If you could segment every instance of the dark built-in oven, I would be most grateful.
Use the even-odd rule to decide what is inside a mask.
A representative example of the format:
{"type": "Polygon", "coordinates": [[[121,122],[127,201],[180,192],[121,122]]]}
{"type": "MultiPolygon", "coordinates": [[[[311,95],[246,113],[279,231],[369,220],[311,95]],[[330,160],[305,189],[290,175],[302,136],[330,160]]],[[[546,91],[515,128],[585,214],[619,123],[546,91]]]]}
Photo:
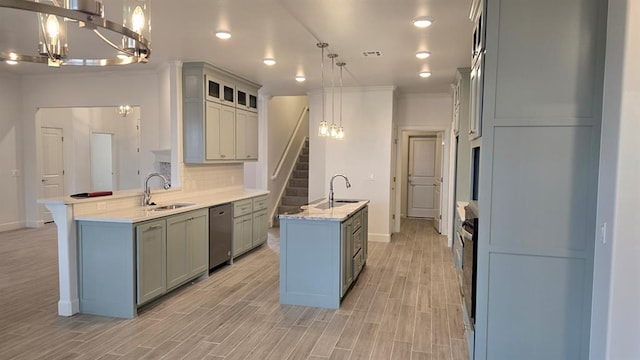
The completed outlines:
{"type": "Polygon", "coordinates": [[[465,220],[462,225],[461,230],[461,234],[463,245],[462,280],[462,290],[464,305],[472,327],[475,325],[476,301],[476,281],[478,234],[478,218],[477,203],[472,201],[465,208],[465,220]]]}

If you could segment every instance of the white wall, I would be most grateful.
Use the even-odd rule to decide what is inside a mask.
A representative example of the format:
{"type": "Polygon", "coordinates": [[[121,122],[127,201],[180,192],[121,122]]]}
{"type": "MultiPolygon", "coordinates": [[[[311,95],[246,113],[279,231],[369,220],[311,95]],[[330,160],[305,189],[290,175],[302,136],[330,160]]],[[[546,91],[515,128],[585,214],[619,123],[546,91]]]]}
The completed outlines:
{"type": "Polygon", "coordinates": [[[297,159],[298,151],[304,139],[309,133],[309,129],[308,112],[303,112],[308,105],[308,98],[305,96],[279,96],[271,98],[268,102],[267,151],[268,189],[271,193],[269,200],[268,212],[270,215],[278,204],[279,196],[286,184],[291,169],[297,159]],[[291,137],[302,114],[302,120],[300,126],[296,135],[293,139],[288,154],[284,153],[291,137]],[[286,155],[280,170],[275,179],[272,179],[282,155],[286,155]]]}
{"type": "MultiPolygon", "coordinates": [[[[335,179],[335,198],[369,199],[369,239],[373,241],[389,241],[391,232],[390,219],[391,203],[390,187],[392,132],[393,99],[395,87],[372,87],[370,88],[345,88],[343,92],[343,125],[345,129],[345,139],[339,140],[316,136],[321,114],[321,92],[312,93],[310,97],[310,199],[324,198],[328,196],[330,178],[335,174],[345,174],[353,186],[347,190],[343,179],[335,179]]],[[[325,113],[330,124],[331,102],[327,96],[325,113]]]]}
{"type": "MultiPolygon", "coordinates": [[[[123,104],[137,105],[141,107],[141,141],[140,164],[153,164],[154,157],[150,150],[160,148],[161,132],[170,133],[171,129],[161,126],[159,120],[161,111],[168,111],[169,104],[160,101],[159,96],[160,74],[152,69],[141,71],[86,72],[77,74],[69,73],[55,73],[44,75],[25,76],[21,80],[21,90],[22,105],[21,118],[24,128],[23,146],[24,156],[25,202],[27,226],[38,226],[39,222],[36,201],[42,194],[39,182],[40,143],[37,135],[36,110],[42,107],[78,107],[111,106],[123,104]]],[[[141,175],[154,170],[152,166],[148,169],[141,169],[141,175]]]]}
{"type": "Polygon", "coordinates": [[[41,127],[50,127],[62,129],[65,140],[63,144],[64,162],[64,195],[68,195],[81,192],[97,191],[91,187],[91,149],[90,145],[92,132],[101,132],[114,134],[113,152],[116,177],[113,190],[123,190],[140,188],[141,181],[138,172],[140,165],[147,170],[152,168],[154,164],[140,164],[137,150],[140,140],[138,135],[137,124],[140,117],[140,107],[134,106],[132,112],[125,118],[118,115],[113,107],[87,108],[39,108],[36,114],[37,121],[40,125],[37,130],[39,134],[41,127]]]}
{"type": "Polygon", "coordinates": [[[397,197],[396,204],[398,214],[406,215],[406,208],[407,186],[406,182],[408,157],[408,137],[403,135],[425,132],[443,131],[445,144],[442,155],[443,159],[443,182],[441,190],[442,196],[442,235],[449,235],[449,230],[452,226],[450,196],[450,189],[453,179],[450,178],[451,156],[451,130],[452,108],[452,96],[448,93],[411,93],[398,95],[398,151],[397,172],[398,186],[396,192],[397,197]]]}
{"type": "Polygon", "coordinates": [[[637,338],[640,333],[640,287],[637,279],[640,272],[640,237],[637,230],[640,219],[638,207],[640,203],[640,143],[637,138],[640,133],[640,122],[637,117],[640,112],[640,70],[637,65],[637,60],[640,55],[640,1],[610,0],[609,7],[602,136],[598,201],[598,230],[603,223],[607,223],[606,239],[598,233],[595,251],[591,349],[591,359],[640,359],[640,343],[637,338]]]}
{"type": "Polygon", "coordinates": [[[20,114],[21,99],[20,94],[20,82],[18,77],[0,72],[0,190],[0,198],[2,202],[0,209],[0,231],[4,231],[23,227],[25,223],[23,188],[22,149],[21,145],[22,130],[20,114]],[[12,173],[17,170],[16,176],[12,173]]]}
{"type": "Polygon", "coordinates": [[[407,94],[401,94],[398,98],[398,127],[424,126],[439,127],[443,129],[449,128],[452,117],[452,96],[448,93],[411,93],[407,94]]]}

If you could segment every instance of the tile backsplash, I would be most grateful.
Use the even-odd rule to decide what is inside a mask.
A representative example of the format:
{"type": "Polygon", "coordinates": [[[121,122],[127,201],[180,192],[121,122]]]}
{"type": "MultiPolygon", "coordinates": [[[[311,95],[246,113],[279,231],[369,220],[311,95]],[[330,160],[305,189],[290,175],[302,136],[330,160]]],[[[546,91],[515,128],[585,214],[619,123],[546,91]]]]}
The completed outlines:
{"type": "Polygon", "coordinates": [[[196,165],[182,165],[182,189],[186,192],[214,190],[220,188],[243,186],[244,168],[243,162],[235,164],[196,165]]]}
{"type": "MultiPolygon", "coordinates": [[[[179,199],[181,193],[201,191],[211,191],[238,188],[242,189],[244,184],[243,180],[244,174],[244,165],[241,163],[237,164],[195,165],[182,165],[181,170],[182,184],[181,189],[172,189],[168,191],[157,189],[152,189],[153,199],[157,201],[167,201],[171,199],[179,199]]],[[[75,215],[87,215],[99,213],[106,211],[129,208],[142,205],[142,193],[141,189],[120,192],[119,196],[115,197],[106,197],[85,202],[74,203],[74,211],[75,215]]],[[[170,176],[170,163],[168,168],[163,169],[168,171],[170,176]]],[[[160,167],[159,172],[165,174],[160,167]]]]}

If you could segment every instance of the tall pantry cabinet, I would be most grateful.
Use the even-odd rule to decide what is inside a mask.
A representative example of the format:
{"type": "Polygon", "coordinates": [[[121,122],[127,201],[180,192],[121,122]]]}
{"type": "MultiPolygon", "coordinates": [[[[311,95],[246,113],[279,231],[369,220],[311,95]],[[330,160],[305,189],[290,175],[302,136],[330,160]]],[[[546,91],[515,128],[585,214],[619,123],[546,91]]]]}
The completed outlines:
{"type": "Polygon", "coordinates": [[[526,359],[588,359],[596,218],[596,201],[602,101],[607,2],[603,0],[485,0],[472,2],[483,13],[484,23],[480,39],[484,41],[478,99],[479,131],[471,137],[481,142],[478,193],[479,216],[475,345],[471,351],[476,360],[526,359]]]}

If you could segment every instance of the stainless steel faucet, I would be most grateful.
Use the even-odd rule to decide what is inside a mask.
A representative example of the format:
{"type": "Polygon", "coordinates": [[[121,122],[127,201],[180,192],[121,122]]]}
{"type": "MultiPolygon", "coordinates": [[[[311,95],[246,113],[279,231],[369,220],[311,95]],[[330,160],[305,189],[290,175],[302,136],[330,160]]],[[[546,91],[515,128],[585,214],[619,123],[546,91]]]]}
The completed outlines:
{"type": "Polygon", "coordinates": [[[143,202],[143,206],[148,206],[151,202],[150,189],[148,184],[150,179],[153,177],[160,177],[163,181],[163,186],[165,190],[168,190],[171,186],[171,185],[167,178],[161,174],[157,173],[151,173],[146,177],[145,181],[144,192],[143,202]]]}
{"type": "Polygon", "coordinates": [[[348,178],[345,176],[341,174],[336,174],[331,178],[330,183],[329,203],[329,207],[333,207],[334,201],[334,187],[333,182],[336,177],[341,177],[345,179],[347,189],[351,187],[351,185],[348,178]]]}

